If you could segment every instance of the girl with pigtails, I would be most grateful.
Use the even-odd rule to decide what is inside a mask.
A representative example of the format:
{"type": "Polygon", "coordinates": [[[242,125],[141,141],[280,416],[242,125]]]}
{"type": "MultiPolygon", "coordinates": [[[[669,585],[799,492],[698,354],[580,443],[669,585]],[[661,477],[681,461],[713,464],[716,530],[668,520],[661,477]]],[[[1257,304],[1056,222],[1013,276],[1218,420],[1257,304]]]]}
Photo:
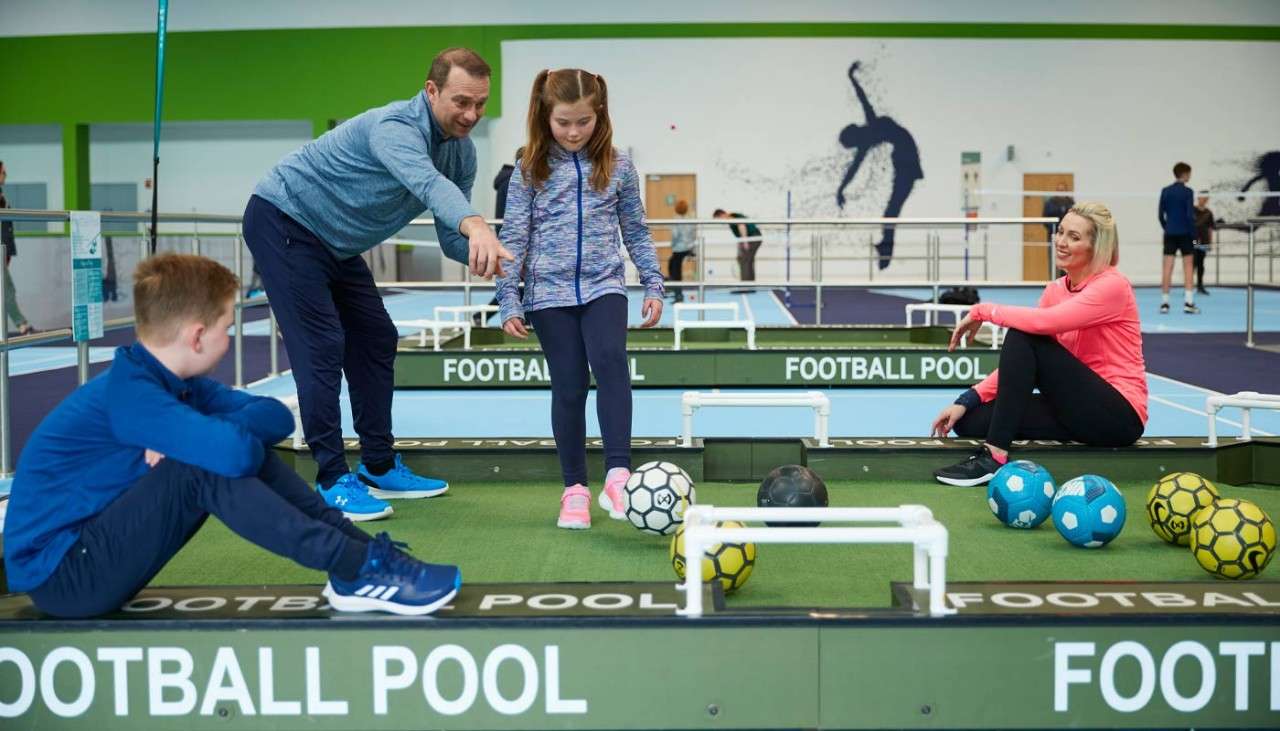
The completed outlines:
{"type": "Polygon", "coordinates": [[[534,80],[528,115],[528,139],[510,182],[501,240],[515,259],[496,283],[504,332],[525,339],[530,324],[536,332],[548,364],[552,386],[552,427],[565,484],[557,525],[569,529],[589,529],[591,497],[586,467],[586,402],[592,374],[597,384],[597,414],[604,445],[606,475],[597,502],[613,519],[625,519],[623,487],[630,475],[632,400],[626,344],[628,306],[622,248],[636,266],[645,291],[641,312],[645,329],[658,324],[663,308],[663,281],[651,235],[645,223],[638,176],[630,158],[613,147],[607,88],[604,78],[582,69],[543,70],[534,80]]]}

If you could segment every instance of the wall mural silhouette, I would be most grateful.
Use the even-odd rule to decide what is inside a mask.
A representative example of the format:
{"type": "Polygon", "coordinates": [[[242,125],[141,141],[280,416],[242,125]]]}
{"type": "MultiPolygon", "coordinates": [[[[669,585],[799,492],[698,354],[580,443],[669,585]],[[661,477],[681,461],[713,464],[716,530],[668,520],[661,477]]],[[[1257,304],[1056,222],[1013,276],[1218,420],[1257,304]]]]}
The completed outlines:
{"type": "MultiPolygon", "coordinates": [[[[848,77],[860,103],[865,117],[864,124],[849,124],[840,132],[839,139],[841,145],[847,149],[857,149],[854,157],[845,172],[836,192],[836,203],[842,211],[846,203],[845,190],[861,168],[868,154],[879,145],[888,145],[891,149],[890,158],[892,169],[892,190],[883,214],[887,218],[899,215],[916,182],[924,178],[918,148],[912,135],[892,117],[877,115],[857,77],[860,62],[856,61],[848,69],[848,77]]],[[[889,265],[894,248],[895,227],[885,225],[881,241],[875,246],[879,255],[878,266],[883,270],[889,265]]]]}
{"type": "MultiPolygon", "coordinates": [[[[1254,164],[1256,175],[1247,181],[1242,187],[1240,192],[1247,192],[1256,182],[1265,181],[1269,192],[1273,194],[1280,194],[1280,150],[1263,153],[1257,158],[1254,164]]],[[[1256,216],[1280,216],[1280,197],[1274,196],[1264,198],[1256,216]]]]}

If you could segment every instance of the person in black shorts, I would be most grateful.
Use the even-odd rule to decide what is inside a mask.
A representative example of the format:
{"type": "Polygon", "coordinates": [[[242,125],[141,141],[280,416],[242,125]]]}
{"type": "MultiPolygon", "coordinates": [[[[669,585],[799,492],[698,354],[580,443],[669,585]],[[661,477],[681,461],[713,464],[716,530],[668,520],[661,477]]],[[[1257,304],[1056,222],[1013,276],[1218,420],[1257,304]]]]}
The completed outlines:
{"type": "Polygon", "coordinates": [[[1195,217],[1192,191],[1187,185],[1191,176],[1191,168],[1186,162],[1179,162],[1172,168],[1176,180],[1161,191],[1158,210],[1158,218],[1164,232],[1162,280],[1161,284],[1162,298],[1160,314],[1169,313],[1169,292],[1171,284],[1174,256],[1178,254],[1182,256],[1184,278],[1184,314],[1199,314],[1200,310],[1195,304],[1193,286],[1195,217]]]}

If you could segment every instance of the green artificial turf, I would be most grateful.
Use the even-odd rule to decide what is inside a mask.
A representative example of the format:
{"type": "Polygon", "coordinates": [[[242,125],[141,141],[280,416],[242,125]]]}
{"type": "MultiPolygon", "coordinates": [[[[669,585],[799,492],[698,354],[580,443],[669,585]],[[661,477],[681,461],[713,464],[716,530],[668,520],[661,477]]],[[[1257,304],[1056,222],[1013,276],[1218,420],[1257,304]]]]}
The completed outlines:
{"type": "MultiPolygon", "coordinates": [[[[473,483],[455,486],[446,496],[425,500],[394,501],[395,513],[390,519],[361,525],[368,531],[389,531],[394,539],[409,542],[413,554],[426,560],[459,564],[465,582],[634,581],[676,580],[668,559],[669,538],[643,534],[625,521],[612,521],[593,505],[593,528],[584,532],[555,528],[560,486],[550,484],[473,483]]],[[[1031,531],[1006,528],[994,518],[987,507],[984,488],[951,488],[925,483],[845,481],[828,484],[832,506],[880,507],[919,503],[928,506],[949,531],[948,579],[954,581],[1013,580],[1201,580],[1209,578],[1186,549],[1165,544],[1152,533],[1144,511],[1147,484],[1120,483],[1128,507],[1126,527],[1113,544],[1094,550],[1075,548],[1060,537],[1050,521],[1031,531]]],[[[759,546],[756,568],[746,587],[728,598],[730,606],[876,607],[890,605],[889,582],[911,580],[911,550],[906,546],[768,544],[759,546]]],[[[307,570],[241,540],[215,519],[211,520],[155,579],[153,585],[285,584],[325,582],[323,573],[307,570]]],[[[697,486],[697,502],[722,506],[754,506],[755,485],[709,483],[697,486]]],[[[1280,517],[1280,490],[1273,488],[1220,486],[1223,496],[1252,500],[1274,518],[1280,517]]],[[[1280,561],[1262,575],[1275,579],[1280,561]]]]}

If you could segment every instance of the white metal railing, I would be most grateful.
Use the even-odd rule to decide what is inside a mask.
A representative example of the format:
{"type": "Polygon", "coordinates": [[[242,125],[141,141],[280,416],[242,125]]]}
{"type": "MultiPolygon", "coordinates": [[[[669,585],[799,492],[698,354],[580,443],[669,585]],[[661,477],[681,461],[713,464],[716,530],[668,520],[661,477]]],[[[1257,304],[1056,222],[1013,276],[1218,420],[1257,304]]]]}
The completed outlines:
{"type": "MultiPolygon", "coordinates": [[[[1263,227],[1280,225],[1280,217],[1258,217],[1247,220],[1248,230],[1248,247],[1246,293],[1246,347],[1255,347],[1254,329],[1255,315],[1255,290],[1262,283],[1255,281],[1255,256],[1257,244],[1257,231],[1263,227]]],[[[1269,273],[1268,282],[1273,281],[1274,273],[1275,245],[1273,245],[1268,259],[1269,273]]]]}
{"type": "Polygon", "coordinates": [[[815,418],[814,437],[820,447],[829,447],[829,419],[831,411],[830,400],[824,393],[818,391],[796,392],[701,392],[687,391],[682,394],[681,404],[682,414],[682,424],[681,447],[693,447],[693,416],[696,409],[709,407],[805,407],[813,409],[815,418]]]}
{"type": "MultiPolygon", "coordinates": [[[[984,218],[936,217],[908,219],[866,218],[825,218],[803,219],[769,218],[734,219],[734,223],[747,223],[784,228],[788,242],[791,229],[816,231],[823,226],[869,230],[885,226],[929,232],[934,228],[984,232],[973,257],[986,262],[985,231],[998,226],[1054,225],[1052,218],[984,218]]],[[[824,287],[877,287],[885,282],[824,275],[824,259],[841,260],[836,247],[825,244],[821,235],[811,238],[808,282],[790,278],[790,246],[783,246],[788,262],[787,277],[744,283],[737,279],[713,280],[707,276],[705,255],[713,248],[703,238],[699,243],[699,274],[695,280],[669,283],[674,287],[696,288],[705,303],[705,289],[743,285],[784,288],[798,286],[813,289],[816,299],[815,322],[822,324],[824,287]]],[[[161,229],[157,238],[190,237],[189,244],[182,244],[182,249],[199,255],[207,248],[232,244],[232,266],[241,279],[247,279],[241,216],[188,213],[158,215],[160,224],[195,224],[197,231],[178,234],[161,229]],[[226,227],[226,231],[199,230],[206,223],[213,228],[226,227]]],[[[71,330],[63,328],[29,336],[8,338],[7,327],[0,327],[0,478],[12,473],[8,356],[10,350],[67,340],[71,330]]],[[[931,289],[935,300],[943,287],[965,284],[969,278],[942,278],[941,262],[969,258],[969,242],[944,242],[932,232],[924,256],[915,259],[927,261],[928,276],[919,280],[893,279],[894,286],[919,286],[931,289]],[[942,251],[954,243],[965,250],[963,256],[942,251]]],[[[242,291],[237,293],[233,331],[234,385],[244,386],[244,309],[270,306],[264,296],[250,298],[242,291]]],[[[462,289],[464,304],[471,305],[472,289],[490,290],[493,284],[473,279],[464,266],[461,283],[391,281],[377,283],[382,287],[462,289]]],[[[64,223],[69,221],[70,211],[0,209],[0,220],[64,223]]],[[[136,224],[150,221],[148,212],[102,212],[102,221],[136,224]]],[[[649,219],[652,226],[680,224],[721,227],[728,223],[727,219],[649,219]]],[[[268,316],[271,375],[279,374],[277,326],[274,316],[268,316]]],[[[89,342],[77,343],[77,362],[81,383],[89,374],[89,342]]],[[[155,242],[146,235],[138,235],[138,259],[146,258],[155,242]]],[[[119,318],[105,323],[108,330],[131,327],[133,318],[119,318]]],[[[1043,286],[1043,282],[984,282],[984,286],[1043,286]]],[[[0,277],[0,321],[5,321],[4,281],[0,277]]],[[[869,270],[874,276],[874,248],[867,245],[869,270]]],[[[905,259],[901,236],[895,261],[905,259]]],[[[433,219],[417,219],[412,224],[433,224],[433,219]]],[[[405,243],[398,236],[387,243],[405,243]]],[[[48,236],[65,238],[65,231],[48,236]]]]}
{"type": "Polygon", "coordinates": [[[724,508],[694,504],[684,512],[685,581],[676,587],[685,593],[685,604],[676,614],[692,618],[701,617],[703,609],[701,560],[709,548],[722,541],[761,543],[825,544],[910,544],[913,549],[913,588],[929,592],[929,615],[938,617],[955,614],[957,610],[946,607],[946,561],[948,553],[948,534],[946,528],[935,520],[929,508],[918,505],[904,505],[892,508],[724,508]],[[894,526],[794,527],[719,527],[716,522],[725,520],[780,523],[807,522],[892,523],[894,526]]]}
{"type": "Polygon", "coordinates": [[[1249,391],[1229,395],[1211,395],[1206,398],[1205,410],[1208,422],[1208,438],[1205,444],[1212,447],[1218,446],[1216,427],[1217,414],[1224,408],[1232,407],[1241,409],[1242,415],[1241,420],[1242,434],[1239,441],[1248,441],[1252,439],[1251,418],[1251,409],[1280,410],[1280,394],[1265,394],[1249,391]]]}

